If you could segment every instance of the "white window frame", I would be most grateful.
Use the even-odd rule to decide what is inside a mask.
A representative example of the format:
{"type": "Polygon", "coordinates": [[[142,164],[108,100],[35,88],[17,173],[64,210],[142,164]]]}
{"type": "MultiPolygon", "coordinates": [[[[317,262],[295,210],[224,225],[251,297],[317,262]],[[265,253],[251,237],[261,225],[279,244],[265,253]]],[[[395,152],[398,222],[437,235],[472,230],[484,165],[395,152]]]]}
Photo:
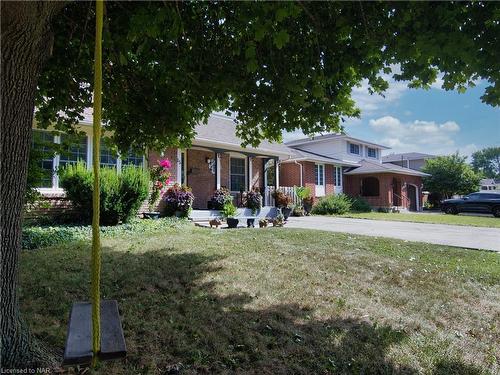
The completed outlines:
{"type": "Polygon", "coordinates": [[[315,195],[318,197],[325,196],[326,194],[325,168],[325,164],[319,163],[315,163],[315,195]],[[321,167],[322,174],[320,175],[319,171],[321,167]],[[317,176],[321,178],[318,178],[318,182],[316,178],[317,176]],[[317,183],[320,182],[320,184],[317,183]]]}
{"type": "Polygon", "coordinates": [[[362,146],[359,144],[348,142],[348,150],[350,154],[361,156],[361,154],[362,146]],[[352,152],[351,147],[351,146],[357,146],[358,149],[358,153],[352,152]]]}
{"type": "Polygon", "coordinates": [[[232,190],[231,175],[232,175],[231,170],[231,160],[234,159],[243,159],[244,161],[244,171],[245,181],[244,185],[246,190],[248,183],[248,172],[247,157],[241,156],[236,156],[230,155],[229,160],[229,169],[228,173],[229,179],[229,188],[231,193],[235,194],[241,192],[239,191],[232,190]]]}
{"type": "Polygon", "coordinates": [[[375,148],[367,146],[367,157],[375,159],[379,158],[378,157],[378,150],[375,148]],[[370,155],[370,150],[373,150],[375,153],[375,155],[373,156],[370,155]]]}
{"type": "Polygon", "coordinates": [[[340,166],[336,166],[334,167],[335,179],[335,186],[338,187],[342,187],[342,167],[340,166]]]}

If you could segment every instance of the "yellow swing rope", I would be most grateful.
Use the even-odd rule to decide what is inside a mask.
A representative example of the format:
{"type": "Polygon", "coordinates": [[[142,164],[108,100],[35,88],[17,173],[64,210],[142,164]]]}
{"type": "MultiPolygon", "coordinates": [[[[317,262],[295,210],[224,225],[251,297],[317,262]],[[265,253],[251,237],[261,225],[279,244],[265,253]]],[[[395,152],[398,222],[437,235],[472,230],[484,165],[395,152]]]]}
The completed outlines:
{"type": "Polygon", "coordinates": [[[101,111],[102,103],[102,40],[103,18],[103,0],[96,0],[96,27],[95,50],[94,75],[93,112],[93,172],[94,176],[93,189],[93,206],[92,229],[92,250],[91,291],[92,313],[92,333],[93,367],[95,367],[97,360],[97,356],[100,350],[100,289],[101,255],[100,232],[99,222],[100,212],[100,178],[99,174],[100,164],[101,111]]]}

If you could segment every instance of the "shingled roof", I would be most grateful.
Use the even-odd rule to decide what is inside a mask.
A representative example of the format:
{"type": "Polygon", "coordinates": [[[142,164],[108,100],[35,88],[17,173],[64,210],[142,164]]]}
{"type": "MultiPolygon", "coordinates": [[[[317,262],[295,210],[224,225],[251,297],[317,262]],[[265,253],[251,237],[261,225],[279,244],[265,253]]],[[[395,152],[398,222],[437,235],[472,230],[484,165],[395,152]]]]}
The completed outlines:
{"type": "Polygon", "coordinates": [[[398,166],[393,164],[387,163],[382,163],[374,162],[364,159],[359,162],[360,166],[359,167],[344,173],[346,175],[370,174],[377,173],[389,173],[410,175],[419,176],[429,176],[429,174],[425,173],[415,170],[398,166]]]}
{"type": "Polygon", "coordinates": [[[219,145],[220,148],[229,148],[257,154],[267,154],[277,156],[292,157],[293,151],[288,147],[283,144],[273,143],[263,140],[258,147],[254,148],[250,146],[246,147],[241,146],[242,140],[236,136],[236,124],[232,118],[222,115],[214,114],[209,117],[207,124],[200,124],[196,126],[195,130],[197,134],[193,141],[193,145],[210,145],[214,146],[219,145]]]}
{"type": "Polygon", "coordinates": [[[344,166],[359,166],[360,163],[347,161],[336,158],[331,157],[305,150],[296,148],[292,148],[293,156],[290,162],[295,161],[308,161],[318,163],[332,164],[344,166]]]}
{"type": "Polygon", "coordinates": [[[395,154],[395,153],[387,155],[382,157],[382,162],[397,162],[403,160],[410,160],[429,159],[436,158],[436,156],[434,155],[416,152],[410,152],[408,153],[401,153],[395,154]]]}

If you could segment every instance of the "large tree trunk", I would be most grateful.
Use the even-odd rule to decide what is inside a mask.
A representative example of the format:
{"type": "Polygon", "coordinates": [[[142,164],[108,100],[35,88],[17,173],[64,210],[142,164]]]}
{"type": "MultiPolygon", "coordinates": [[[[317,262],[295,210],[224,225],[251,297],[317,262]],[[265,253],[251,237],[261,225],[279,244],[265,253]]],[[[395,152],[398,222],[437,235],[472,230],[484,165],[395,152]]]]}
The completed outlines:
{"type": "Polygon", "coordinates": [[[19,368],[52,365],[54,361],[44,348],[32,336],[20,317],[17,291],[23,203],[25,191],[35,96],[38,78],[43,64],[51,52],[53,39],[50,30],[51,19],[63,7],[65,3],[47,2],[1,2],[1,147],[0,151],[1,171],[0,191],[1,225],[1,272],[0,276],[1,298],[1,368],[19,368]]]}

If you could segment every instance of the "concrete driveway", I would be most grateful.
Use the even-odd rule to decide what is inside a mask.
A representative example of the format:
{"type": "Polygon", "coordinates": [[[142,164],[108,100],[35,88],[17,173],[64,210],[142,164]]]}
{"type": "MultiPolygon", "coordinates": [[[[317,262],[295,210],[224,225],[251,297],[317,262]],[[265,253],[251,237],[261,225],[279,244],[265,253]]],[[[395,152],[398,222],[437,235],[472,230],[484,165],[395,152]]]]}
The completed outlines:
{"type": "Polygon", "coordinates": [[[313,229],[372,236],[386,237],[405,240],[460,247],[491,250],[500,252],[500,228],[489,228],[465,226],[404,222],[374,220],[330,217],[326,216],[310,216],[308,217],[290,217],[286,227],[294,228],[313,229]]]}

